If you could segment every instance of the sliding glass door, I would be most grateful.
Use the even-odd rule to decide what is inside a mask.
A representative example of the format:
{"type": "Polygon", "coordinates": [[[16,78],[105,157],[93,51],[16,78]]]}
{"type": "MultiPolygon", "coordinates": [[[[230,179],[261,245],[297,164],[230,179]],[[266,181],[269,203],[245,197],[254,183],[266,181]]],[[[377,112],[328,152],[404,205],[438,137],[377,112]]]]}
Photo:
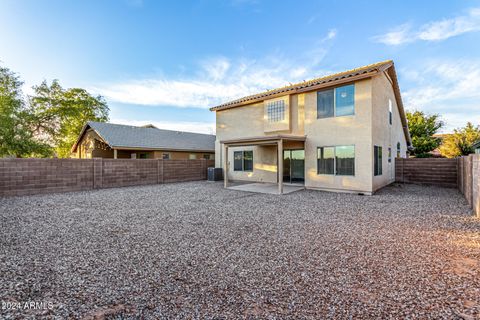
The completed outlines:
{"type": "Polygon", "coordinates": [[[304,150],[284,150],[284,154],[283,181],[286,183],[304,183],[304,150]]]}

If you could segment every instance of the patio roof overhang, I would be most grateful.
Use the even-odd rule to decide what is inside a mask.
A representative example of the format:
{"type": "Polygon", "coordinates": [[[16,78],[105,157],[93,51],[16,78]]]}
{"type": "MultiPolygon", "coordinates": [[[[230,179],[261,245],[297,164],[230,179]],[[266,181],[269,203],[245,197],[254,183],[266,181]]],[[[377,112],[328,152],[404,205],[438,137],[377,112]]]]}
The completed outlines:
{"type": "Polygon", "coordinates": [[[227,140],[220,141],[220,143],[226,146],[242,146],[263,145],[276,145],[280,141],[298,141],[303,142],[306,140],[306,136],[286,135],[272,135],[274,136],[269,136],[253,137],[237,139],[227,140]]]}
{"type": "Polygon", "coordinates": [[[229,140],[224,140],[219,142],[223,145],[223,152],[222,152],[225,156],[223,158],[224,183],[224,187],[227,188],[228,186],[228,148],[231,147],[245,146],[264,145],[273,145],[277,146],[277,172],[278,194],[283,194],[283,161],[279,160],[283,158],[283,150],[284,142],[294,141],[299,142],[305,142],[307,136],[285,135],[273,135],[269,136],[253,137],[229,140]]]}

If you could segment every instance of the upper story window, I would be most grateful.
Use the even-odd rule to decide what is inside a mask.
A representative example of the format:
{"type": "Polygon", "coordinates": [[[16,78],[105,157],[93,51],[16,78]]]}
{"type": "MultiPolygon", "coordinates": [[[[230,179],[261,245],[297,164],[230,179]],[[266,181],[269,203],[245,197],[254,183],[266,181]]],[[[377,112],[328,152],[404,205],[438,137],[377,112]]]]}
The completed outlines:
{"type": "Polygon", "coordinates": [[[275,101],[271,101],[267,103],[267,116],[268,122],[272,123],[275,122],[279,122],[285,120],[285,101],[283,100],[277,100],[275,101]]]}
{"type": "Polygon", "coordinates": [[[317,119],[340,116],[354,115],[355,111],[354,105],[355,85],[353,84],[330,89],[324,90],[317,92],[317,119]]]}
{"type": "Polygon", "coordinates": [[[392,116],[393,118],[392,111],[392,102],[390,98],[389,100],[389,124],[392,125],[392,116]]]}

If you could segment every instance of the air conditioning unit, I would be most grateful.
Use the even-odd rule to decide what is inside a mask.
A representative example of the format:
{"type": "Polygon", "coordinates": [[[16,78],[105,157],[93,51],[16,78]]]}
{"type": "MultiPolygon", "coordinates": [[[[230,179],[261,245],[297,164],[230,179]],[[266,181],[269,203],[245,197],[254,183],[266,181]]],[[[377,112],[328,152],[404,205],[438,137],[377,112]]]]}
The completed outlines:
{"type": "Polygon", "coordinates": [[[208,167],[208,181],[219,181],[223,180],[223,169],[221,168],[208,167]]]}

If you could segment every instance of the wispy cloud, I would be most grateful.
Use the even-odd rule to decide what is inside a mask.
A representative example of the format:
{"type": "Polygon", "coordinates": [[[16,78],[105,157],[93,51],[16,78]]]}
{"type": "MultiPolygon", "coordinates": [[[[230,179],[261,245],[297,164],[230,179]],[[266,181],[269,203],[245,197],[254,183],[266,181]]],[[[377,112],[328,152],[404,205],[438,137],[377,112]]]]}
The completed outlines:
{"type": "Polygon", "coordinates": [[[319,64],[328,52],[328,42],[334,39],[337,33],[336,29],[332,29],[311,48],[295,58],[285,58],[281,53],[258,60],[238,59],[231,60],[225,57],[219,57],[207,59],[199,63],[199,68],[188,77],[166,77],[142,79],[135,79],[94,86],[91,90],[107,97],[111,101],[133,104],[163,106],[188,107],[206,108],[214,106],[223,102],[288,84],[290,82],[294,82],[321,75],[326,72],[319,69],[319,64]]]}
{"type": "Polygon", "coordinates": [[[326,36],[323,39],[323,41],[325,41],[333,39],[337,36],[337,30],[335,29],[330,29],[326,36]]]}
{"type": "Polygon", "coordinates": [[[164,121],[146,121],[126,119],[119,119],[111,119],[110,121],[111,123],[137,126],[141,126],[151,124],[155,126],[160,129],[164,129],[171,130],[191,132],[200,133],[211,134],[215,134],[215,123],[193,122],[164,121]]]}
{"type": "Polygon", "coordinates": [[[411,23],[406,23],[394,28],[385,34],[376,36],[372,38],[375,42],[382,43],[393,46],[400,45],[416,41],[440,41],[469,32],[480,31],[480,8],[473,8],[468,11],[467,14],[451,18],[427,23],[422,25],[415,30],[414,29],[411,23]]]}
{"type": "Polygon", "coordinates": [[[426,64],[425,67],[413,71],[405,70],[401,70],[401,75],[410,82],[413,87],[407,90],[402,93],[407,109],[418,109],[441,114],[447,123],[447,131],[451,130],[456,127],[463,126],[468,121],[480,121],[480,60],[440,61],[436,60],[426,64]]]}

